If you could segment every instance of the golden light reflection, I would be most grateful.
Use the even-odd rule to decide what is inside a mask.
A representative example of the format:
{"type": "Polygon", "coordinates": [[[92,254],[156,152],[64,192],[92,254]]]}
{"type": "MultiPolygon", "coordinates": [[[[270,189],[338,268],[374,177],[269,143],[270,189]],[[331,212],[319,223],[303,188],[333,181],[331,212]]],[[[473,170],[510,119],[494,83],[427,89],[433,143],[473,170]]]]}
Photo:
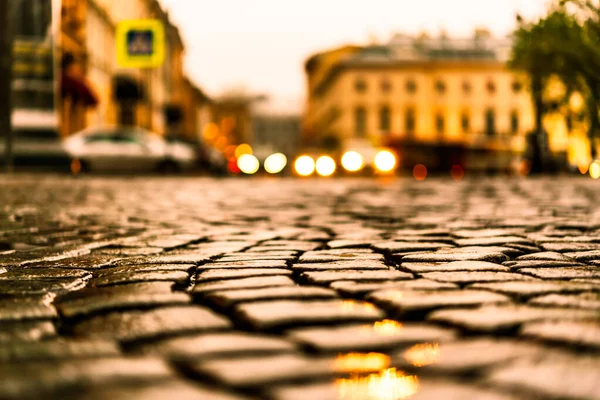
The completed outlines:
{"type": "Polygon", "coordinates": [[[419,388],[419,382],[417,376],[413,375],[407,375],[393,368],[389,368],[378,373],[363,377],[342,378],[335,381],[335,386],[337,387],[338,397],[341,400],[395,400],[407,398],[415,394],[419,388]]]}
{"type": "Polygon", "coordinates": [[[372,329],[378,334],[384,336],[390,336],[395,335],[402,331],[403,325],[397,321],[391,320],[387,320],[378,321],[373,324],[372,329]]]}
{"type": "Polygon", "coordinates": [[[376,310],[376,308],[373,304],[365,302],[352,300],[344,300],[341,305],[342,309],[348,311],[366,309],[372,310],[376,310]]]}
{"type": "Polygon", "coordinates": [[[347,354],[339,354],[334,361],[334,368],[336,372],[353,373],[361,373],[380,371],[389,367],[390,363],[390,356],[380,353],[349,353],[347,354]]]}
{"type": "Polygon", "coordinates": [[[411,347],[404,352],[404,358],[414,366],[419,367],[430,365],[439,362],[440,352],[438,343],[421,343],[423,344],[418,344],[411,347]]]}
{"type": "Polygon", "coordinates": [[[396,164],[396,159],[395,155],[391,152],[387,150],[383,150],[378,152],[374,160],[375,166],[379,171],[384,172],[391,172],[395,168],[396,164]]]}
{"type": "Polygon", "coordinates": [[[341,163],[344,169],[350,172],[354,172],[358,171],[362,168],[364,164],[364,160],[361,154],[355,151],[348,151],[342,156],[341,163]]]}

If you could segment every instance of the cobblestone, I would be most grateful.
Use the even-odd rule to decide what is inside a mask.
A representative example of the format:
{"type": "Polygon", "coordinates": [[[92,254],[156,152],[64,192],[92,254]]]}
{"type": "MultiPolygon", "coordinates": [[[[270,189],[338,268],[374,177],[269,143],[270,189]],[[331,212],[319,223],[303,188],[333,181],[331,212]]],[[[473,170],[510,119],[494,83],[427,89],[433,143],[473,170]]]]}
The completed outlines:
{"type": "Polygon", "coordinates": [[[600,194],[594,180],[559,177],[528,179],[472,178],[460,182],[428,177],[425,181],[251,179],[79,177],[19,175],[0,179],[0,399],[135,399],[296,400],[475,399],[479,400],[600,399],[600,194]]]}

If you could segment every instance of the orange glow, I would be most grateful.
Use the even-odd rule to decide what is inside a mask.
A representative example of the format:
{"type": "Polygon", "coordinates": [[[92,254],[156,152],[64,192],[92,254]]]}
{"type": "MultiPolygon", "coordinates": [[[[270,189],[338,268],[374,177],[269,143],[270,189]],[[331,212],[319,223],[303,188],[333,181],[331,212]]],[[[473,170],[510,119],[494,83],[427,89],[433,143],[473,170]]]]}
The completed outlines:
{"type": "Polygon", "coordinates": [[[235,157],[235,153],[236,147],[235,145],[230,145],[226,147],[224,151],[224,154],[227,159],[231,159],[235,157]]]}
{"type": "Polygon", "coordinates": [[[417,376],[413,375],[405,375],[402,371],[398,371],[394,368],[389,368],[375,374],[371,374],[366,377],[356,377],[337,379],[334,383],[338,390],[338,398],[341,400],[358,399],[381,400],[395,400],[407,398],[415,394],[419,388],[419,382],[417,376]]]}
{"type": "Polygon", "coordinates": [[[522,176],[528,176],[531,170],[531,164],[528,160],[524,160],[520,163],[519,168],[519,174],[522,176]]]}
{"type": "Polygon", "coordinates": [[[226,117],[221,120],[221,131],[227,134],[231,133],[234,129],[236,125],[236,121],[234,117],[226,117]]]}
{"type": "Polygon", "coordinates": [[[243,143],[237,146],[235,150],[235,156],[239,158],[243,155],[252,155],[253,151],[252,147],[248,144],[243,143]]]}
{"type": "Polygon", "coordinates": [[[464,169],[459,165],[453,165],[451,169],[451,175],[452,179],[456,182],[458,182],[462,180],[464,176],[464,169]]]}
{"type": "Polygon", "coordinates": [[[81,163],[79,159],[74,159],[71,161],[70,168],[72,174],[76,175],[80,173],[82,168],[81,163]]]}
{"type": "Polygon", "coordinates": [[[413,171],[413,175],[416,180],[421,181],[425,180],[428,172],[426,167],[422,164],[418,164],[414,166],[413,171]]]}
{"type": "Polygon", "coordinates": [[[578,165],[578,169],[580,173],[584,175],[587,174],[587,173],[589,169],[589,165],[586,163],[579,163],[578,165]]]}
{"type": "Polygon", "coordinates": [[[216,148],[220,150],[224,150],[228,144],[228,140],[227,137],[223,136],[219,136],[216,140],[214,144],[216,148]]]}
{"type": "Polygon", "coordinates": [[[432,344],[428,343],[424,343],[415,345],[408,349],[404,353],[404,358],[414,366],[419,367],[430,365],[439,362],[440,353],[439,346],[437,343],[432,344]]]}
{"type": "Polygon", "coordinates": [[[336,372],[354,373],[380,371],[390,366],[390,357],[384,354],[378,353],[349,353],[347,354],[339,354],[334,361],[334,368],[336,372]]]}
{"type": "Polygon", "coordinates": [[[237,160],[234,158],[235,159],[231,159],[228,163],[228,170],[232,173],[237,174],[241,172],[237,164],[237,160]]]}
{"type": "Polygon", "coordinates": [[[205,125],[203,129],[203,136],[207,141],[211,141],[215,139],[219,134],[219,128],[215,123],[211,122],[205,125]]]}

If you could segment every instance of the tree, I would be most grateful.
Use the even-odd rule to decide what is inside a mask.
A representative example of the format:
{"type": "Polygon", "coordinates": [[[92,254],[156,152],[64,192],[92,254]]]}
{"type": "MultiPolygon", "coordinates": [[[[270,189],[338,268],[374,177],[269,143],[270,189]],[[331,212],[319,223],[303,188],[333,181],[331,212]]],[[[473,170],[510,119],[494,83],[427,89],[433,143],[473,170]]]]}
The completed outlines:
{"type": "MultiPolygon", "coordinates": [[[[591,1],[581,0],[563,0],[554,6],[546,16],[533,23],[526,23],[518,17],[519,27],[515,34],[512,58],[510,64],[513,68],[526,72],[530,77],[532,97],[536,114],[535,133],[539,139],[543,136],[542,120],[545,113],[553,106],[554,108],[567,104],[572,93],[578,92],[584,95],[588,121],[588,136],[593,145],[600,129],[598,111],[600,104],[600,46],[600,7],[591,1]],[[543,92],[551,77],[558,77],[565,85],[566,89],[564,98],[560,100],[558,105],[545,102],[543,92]]],[[[595,148],[592,144],[592,157],[596,157],[595,148]]]]}

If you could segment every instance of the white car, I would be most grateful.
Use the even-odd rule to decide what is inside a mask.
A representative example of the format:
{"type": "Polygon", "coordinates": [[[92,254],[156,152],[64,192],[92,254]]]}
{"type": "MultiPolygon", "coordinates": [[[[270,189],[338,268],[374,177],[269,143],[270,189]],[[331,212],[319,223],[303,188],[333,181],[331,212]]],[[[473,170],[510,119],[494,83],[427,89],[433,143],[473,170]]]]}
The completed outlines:
{"type": "Polygon", "coordinates": [[[64,146],[70,157],[78,162],[81,170],[89,172],[116,172],[127,173],[177,171],[188,167],[189,160],[175,155],[166,141],[157,135],[136,127],[95,127],[77,133],[65,139],[64,146]]]}

